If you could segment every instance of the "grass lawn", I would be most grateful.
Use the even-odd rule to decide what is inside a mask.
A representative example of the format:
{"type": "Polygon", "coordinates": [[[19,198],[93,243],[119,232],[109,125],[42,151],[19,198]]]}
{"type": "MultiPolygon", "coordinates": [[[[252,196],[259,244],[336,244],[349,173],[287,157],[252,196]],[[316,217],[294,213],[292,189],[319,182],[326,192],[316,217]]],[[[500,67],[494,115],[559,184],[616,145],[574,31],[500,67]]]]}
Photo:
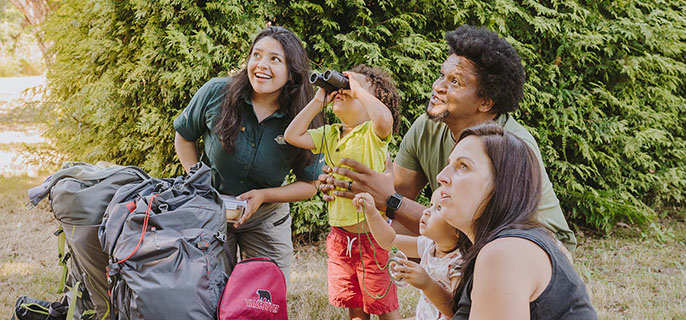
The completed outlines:
{"type": "MultiPolygon", "coordinates": [[[[57,292],[60,269],[57,265],[56,237],[52,234],[58,227],[45,201],[31,211],[26,206],[27,200],[26,190],[41,183],[57,166],[59,154],[39,136],[40,130],[34,124],[33,114],[16,103],[17,91],[44,81],[38,78],[0,78],[0,244],[0,318],[10,318],[17,297],[25,295],[46,300],[56,300],[61,295],[57,292]]],[[[593,303],[602,319],[686,319],[686,214],[683,210],[661,220],[657,226],[663,235],[663,240],[658,241],[653,230],[643,233],[629,226],[620,226],[604,237],[576,233],[580,244],[575,253],[575,267],[585,281],[593,303]]],[[[295,259],[288,298],[290,319],[343,319],[348,313],[328,305],[326,279],[326,256],[323,243],[296,246],[295,259]]],[[[399,289],[401,314],[406,317],[413,316],[418,294],[417,290],[408,287],[399,289]]]]}
{"type": "MultiPolygon", "coordinates": [[[[658,242],[654,236],[647,236],[631,228],[619,227],[608,236],[603,237],[579,235],[580,246],[575,253],[575,266],[586,282],[593,303],[602,319],[686,319],[686,225],[683,214],[663,219],[659,225],[667,239],[658,242]]],[[[52,235],[57,226],[45,202],[31,210],[26,207],[26,189],[39,184],[43,178],[25,176],[11,177],[0,176],[0,243],[4,244],[0,249],[0,314],[10,317],[16,297],[23,295],[49,300],[58,298],[57,287],[59,272],[56,262],[56,237],[52,235]]],[[[288,295],[290,319],[343,319],[347,313],[343,310],[330,306],[327,301],[326,278],[326,254],[321,243],[311,245],[296,246],[296,257],[292,277],[292,287],[288,295]]],[[[399,290],[402,316],[411,317],[419,294],[411,286],[399,290]]]]}

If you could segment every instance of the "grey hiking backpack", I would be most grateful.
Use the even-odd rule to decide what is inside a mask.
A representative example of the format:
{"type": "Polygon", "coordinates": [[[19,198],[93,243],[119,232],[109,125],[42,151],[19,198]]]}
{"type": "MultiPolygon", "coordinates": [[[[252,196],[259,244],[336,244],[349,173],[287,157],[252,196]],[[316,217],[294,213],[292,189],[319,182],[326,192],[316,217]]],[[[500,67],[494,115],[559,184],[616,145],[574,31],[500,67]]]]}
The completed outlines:
{"type": "Polygon", "coordinates": [[[50,206],[60,226],[59,230],[55,233],[58,237],[58,248],[60,263],[63,269],[60,285],[64,293],[61,303],[68,306],[67,319],[104,319],[108,314],[109,307],[108,300],[106,270],[108,258],[99,245],[98,232],[105,210],[115,193],[121,186],[131,183],[137,183],[150,178],[142,169],[131,166],[119,166],[105,163],[94,165],[81,162],[67,162],[60,170],[49,177],[40,185],[29,190],[30,205],[36,205],[49,194],[50,206]],[[71,268],[66,268],[68,262],[71,268]]]}
{"type": "Polygon", "coordinates": [[[190,175],[169,179],[149,179],[137,184],[130,184],[119,189],[109,204],[99,231],[99,239],[103,249],[109,256],[108,274],[109,278],[113,319],[214,319],[218,302],[227,279],[228,265],[223,247],[225,239],[226,221],[223,204],[218,193],[211,185],[210,168],[199,162],[191,170],[190,175]]]}

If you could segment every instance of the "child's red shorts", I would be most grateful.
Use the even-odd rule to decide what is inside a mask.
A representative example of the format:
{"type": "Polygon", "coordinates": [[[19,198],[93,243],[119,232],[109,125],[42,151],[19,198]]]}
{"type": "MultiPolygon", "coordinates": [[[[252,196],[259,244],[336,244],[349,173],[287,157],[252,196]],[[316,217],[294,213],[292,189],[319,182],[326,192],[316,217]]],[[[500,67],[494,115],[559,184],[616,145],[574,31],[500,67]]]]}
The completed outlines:
{"type": "Polygon", "coordinates": [[[386,269],[380,270],[379,266],[384,267],[388,259],[388,252],[380,247],[369,232],[368,236],[374,247],[373,251],[366,234],[360,234],[360,240],[357,233],[351,233],[337,227],[332,227],[331,231],[327,237],[326,246],[328,257],[328,285],[329,301],[333,306],[349,308],[362,307],[366,314],[385,314],[399,309],[397,294],[397,287],[392,283],[389,289],[390,278],[386,269]],[[376,299],[369,296],[382,296],[388,288],[388,293],[384,298],[376,299]],[[360,263],[360,242],[362,246],[363,263],[360,263]],[[364,288],[363,284],[363,265],[364,267],[364,288]],[[374,259],[374,254],[378,262],[378,266],[374,259]]]}

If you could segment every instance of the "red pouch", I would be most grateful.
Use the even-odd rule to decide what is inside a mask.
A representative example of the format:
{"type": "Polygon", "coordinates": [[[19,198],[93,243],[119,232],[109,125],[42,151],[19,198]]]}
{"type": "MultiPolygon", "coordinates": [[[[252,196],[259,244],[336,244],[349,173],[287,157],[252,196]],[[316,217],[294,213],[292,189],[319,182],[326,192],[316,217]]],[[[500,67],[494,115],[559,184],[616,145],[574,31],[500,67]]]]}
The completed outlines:
{"type": "Polygon", "coordinates": [[[236,265],[231,274],[222,294],[217,310],[217,316],[218,320],[251,319],[279,320],[288,319],[285,277],[275,261],[267,258],[258,257],[242,260],[236,265]]]}

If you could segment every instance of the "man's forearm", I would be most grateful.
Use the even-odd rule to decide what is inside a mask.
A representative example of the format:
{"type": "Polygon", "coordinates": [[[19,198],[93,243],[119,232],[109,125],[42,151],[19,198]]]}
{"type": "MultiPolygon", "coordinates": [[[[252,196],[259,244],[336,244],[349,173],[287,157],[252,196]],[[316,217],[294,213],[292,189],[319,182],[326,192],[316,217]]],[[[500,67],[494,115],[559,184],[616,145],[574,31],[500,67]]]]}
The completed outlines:
{"type": "Polygon", "coordinates": [[[419,222],[421,218],[423,211],[426,207],[411,199],[404,197],[401,205],[399,209],[395,211],[395,216],[394,220],[402,225],[412,233],[410,234],[415,236],[419,234],[419,222]]]}
{"type": "Polygon", "coordinates": [[[422,171],[418,170],[407,169],[396,162],[393,163],[394,192],[398,192],[404,197],[400,208],[395,213],[395,218],[398,222],[395,226],[401,225],[402,228],[395,228],[399,234],[407,234],[415,236],[419,235],[419,224],[423,211],[427,208],[415,201],[422,190],[428,182],[426,176],[422,171]]]}

